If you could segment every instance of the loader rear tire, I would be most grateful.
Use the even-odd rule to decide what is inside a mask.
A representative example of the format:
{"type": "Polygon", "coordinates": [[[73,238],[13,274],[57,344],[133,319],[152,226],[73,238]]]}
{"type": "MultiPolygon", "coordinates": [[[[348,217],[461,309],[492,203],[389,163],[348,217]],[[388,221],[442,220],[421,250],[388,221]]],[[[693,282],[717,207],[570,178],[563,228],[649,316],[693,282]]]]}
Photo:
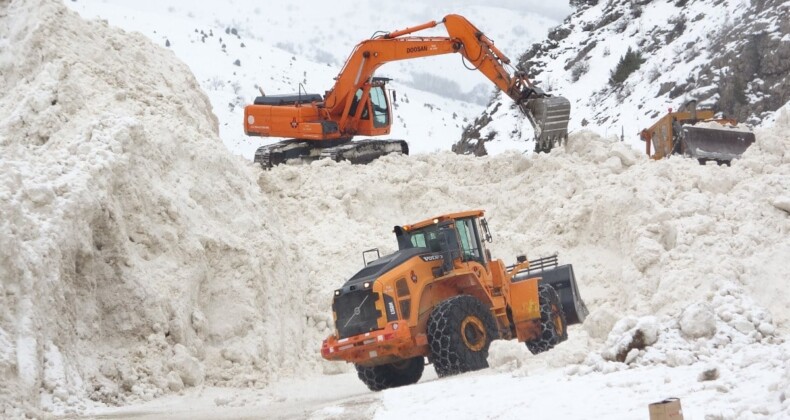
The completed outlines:
{"type": "Polygon", "coordinates": [[[567,326],[565,314],[557,292],[551,285],[545,284],[539,284],[538,287],[540,310],[541,316],[540,325],[541,333],[539,337],[531,341],[526,342],[526,345],[532,354],[537,354],[542,353],[551,349],[568,338],[567,330],[567,326]]]}
{"type": "Polygon", "coordinates": [[[487,360],[490,343],[499,336],[495,321],[490,311],[475,297],[464,295],[450,298],[439,303],[433,310],[428,320],[427,333],[430,350],[429,360],[433,363],[438,376],[441,377],[488,368],[487,360]]]}
{"type": "Polygon", "coordinates": [[[370,367],[356,365],[356,369],[360,380],[372,391],[379,391],[390,388],[414,384],[421,378],[424,368],[424,358],[420,356],[394,363],[370,367]]]}

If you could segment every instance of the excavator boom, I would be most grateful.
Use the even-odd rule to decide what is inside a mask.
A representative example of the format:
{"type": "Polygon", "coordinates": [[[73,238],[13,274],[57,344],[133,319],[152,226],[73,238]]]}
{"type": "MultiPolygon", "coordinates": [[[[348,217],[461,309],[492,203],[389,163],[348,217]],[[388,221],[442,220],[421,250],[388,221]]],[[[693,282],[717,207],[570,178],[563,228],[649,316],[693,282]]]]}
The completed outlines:
{"type": "MultiPolygon", "coordinates": [[[[245,107],[244,129],[248,135],[284,137],[294,137],[288,149],[292,155],[316,157],[320,155],[338,157],[337,152],[315,153],[314,148],[336,147],[348,142],[356,135],[379,136],[389,134],[392,120],[388,97],[381,79],[374,77],[376,70],[387,62],[456,53],[460,54],[477,70],[515,101],[535,129],[536,151],[548,151],[555,144],[567,138],[567,128],[571,104],[567,99],[548,95],[530,81],[524,73],[510,67],[510,59],[501,52],[487,36],[465,18],[458,15],[448,15],[438,22],[432,21],[416,26],[379,35],[358,44],[351,53],[337,77],[334,85],[324,96],[313,94],[286,95],[281,104],[264,96],[257,98],[254,104],[245,107]],[[449,36],[420,37],[411,34],[443,24],[449,36]],[[294,148],[294,141],[298,142],[298,147],[294,148]]],[[[271,157],[277,147],[265,146],[260,154],[269,154],[269,166],[275,161],[271,157]]],[[[386,140],[377,140],[386,146],[382,149],[396,151],[386,140]]],[[[407,153],[407,148],[400,147],[401,153],[407,153]]]]}

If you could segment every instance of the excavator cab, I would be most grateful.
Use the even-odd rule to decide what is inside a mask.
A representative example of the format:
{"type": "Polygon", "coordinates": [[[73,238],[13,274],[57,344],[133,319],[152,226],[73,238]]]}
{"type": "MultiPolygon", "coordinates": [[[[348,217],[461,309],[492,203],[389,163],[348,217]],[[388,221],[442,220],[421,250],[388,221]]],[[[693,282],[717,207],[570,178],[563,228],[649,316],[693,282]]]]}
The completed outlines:
{"type": "Polygon", "coordinates": [[[386,83],[392,79],[381,77],[375,77],[369,82],[364,84],[356,93],[349,110],[349,118],[358,119],[357,130],[356,135],[373,136],[384,135],[389,134],[391,125],[391,111],[390,102],[386,90],[386,83]]]}

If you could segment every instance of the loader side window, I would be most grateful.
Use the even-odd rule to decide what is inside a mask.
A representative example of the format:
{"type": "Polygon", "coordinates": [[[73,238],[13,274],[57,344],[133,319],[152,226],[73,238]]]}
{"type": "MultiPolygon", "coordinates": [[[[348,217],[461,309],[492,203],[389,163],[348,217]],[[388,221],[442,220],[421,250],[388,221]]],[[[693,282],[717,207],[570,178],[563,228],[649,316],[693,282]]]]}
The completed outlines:
{"type": "Polygon", "coordinates": [[[473,218],[468,218],[466,219],[459,219],[456,223],[459,238],[461,245],[463,258],[465,261],[474,260],[482,262],[482,256],[479,244],[478,237],[473,218]]]}
{"type": "Polygon", "coordinates": [[[434,227],[429,227],[418,231],[412,232],[410,238],[411,242],[414,247],[424,247],[431,248],[431,252],[437,252],[442,250],[440,249],[435,249],[438,243],[438,248],[441,248],[441,243],[439,239],[438,233],[434,227]]]}
{"type": "Polygon", "coordinates": [[[411,242],[414,247],[427,247],[427,245],[425,239],[425,234],[423,233],[419,233],[411,236],[411,242]]]}

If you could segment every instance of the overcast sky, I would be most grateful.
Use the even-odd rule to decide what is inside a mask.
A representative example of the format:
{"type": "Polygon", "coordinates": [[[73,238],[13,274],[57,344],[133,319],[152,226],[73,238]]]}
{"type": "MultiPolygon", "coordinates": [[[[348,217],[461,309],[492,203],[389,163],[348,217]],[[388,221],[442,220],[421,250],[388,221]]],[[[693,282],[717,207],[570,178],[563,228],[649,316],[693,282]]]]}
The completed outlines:
{"type": "Polygon", "coordinates": [[[478,5],[495,6],[527,12],[539,13],[557,21],[561,21],[571,13],[572,9],[569,5],[567,0],[489,0],[485,1],[475,0],[434,0],[432,4],[463,5],[478,5]]]}

